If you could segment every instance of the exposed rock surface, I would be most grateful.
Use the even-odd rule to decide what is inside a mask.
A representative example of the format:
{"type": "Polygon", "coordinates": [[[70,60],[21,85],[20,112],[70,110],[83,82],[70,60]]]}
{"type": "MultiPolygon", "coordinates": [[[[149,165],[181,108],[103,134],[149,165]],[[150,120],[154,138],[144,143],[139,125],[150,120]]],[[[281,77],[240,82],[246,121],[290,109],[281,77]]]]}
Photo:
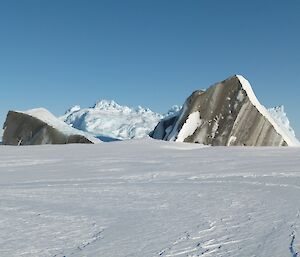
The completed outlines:
{"type": "Polygon", "coordinates": [[[10,111],[8,112],[6,120],[3,126],[4,130],[2,142],[6,145],[29,145],[52,144],[82,143],[97,143],[101,141],[83,132],[70,127],[70,126],[58,119],[48,111],[42,108],[37,109],[33,109],[26,112],[10,111]]]}
{"type": "Polygon", "coordinates": [[[212,86],[205,91],[200,90],[193,92],[191,96],[187,99],[181,111],[176,115],[162,119],[150,135],[156,139],[161,139],[171,141],[198,143],[215,146],[297,146],[300,144],[293,134],[286,131],[277,123],[266,109],[257,100],[248,81],[241,76],[236,75],[212,86]]]}

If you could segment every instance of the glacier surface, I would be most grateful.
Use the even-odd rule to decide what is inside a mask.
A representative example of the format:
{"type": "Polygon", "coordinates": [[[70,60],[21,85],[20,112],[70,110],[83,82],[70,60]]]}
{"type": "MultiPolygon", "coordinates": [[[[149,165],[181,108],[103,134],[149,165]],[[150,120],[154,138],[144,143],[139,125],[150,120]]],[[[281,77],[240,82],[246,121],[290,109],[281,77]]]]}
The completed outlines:
{"type": "Polygon", "coordinates": [[[275,148],[221,147],[203,147],[197,144],[179,143],[143,139],[92,145],[49,145],[16,147],[0,145],[0,256],[21,257],[77,257],[81,256],[122,257],[184,257],[203,256],[207,257],[226,256],[296,257],[300,249],[300,169],[300,149],[279,147],[275,148]]]}

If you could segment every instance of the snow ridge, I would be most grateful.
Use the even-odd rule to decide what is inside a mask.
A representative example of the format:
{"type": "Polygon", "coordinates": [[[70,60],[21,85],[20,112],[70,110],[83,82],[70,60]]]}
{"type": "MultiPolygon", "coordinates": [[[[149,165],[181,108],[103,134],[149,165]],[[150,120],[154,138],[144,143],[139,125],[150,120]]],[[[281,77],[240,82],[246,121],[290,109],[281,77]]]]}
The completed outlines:
{"type": "Polygon", "coordinates": [[[242,86],[249,98],[252,103],[262,115],[266,117],[273,126],[279,135],[280,134],[289,146],[299,146],[300,142],[296,139],[295,134],[294,137],[291,133],[287,133],[286,127],[282,125],[282,122],[278,122],[278,119],[276,120],[273,118],[274,116],[270,114],[270,112],[262,105],[259,102],[253,91],[251,86],[248,80],[246,80],[243,76],[239,75],[236,76],[239,80],[242,86]]]}
{"type": "Polygon", "coordinates": [[[57,129],[67,135],[80,135],[84,136],[94,143],[99,143],[100,141],[99,139],[95,138],[87,133],[84,132],[73,128],[69,126],[64,122],[55,117],[54,115],[47,110],[43,108],[36,108],[23,112],[18,111],[20,112],[18,113],[23,113],[39,119],[52,127],[57,129]]]}

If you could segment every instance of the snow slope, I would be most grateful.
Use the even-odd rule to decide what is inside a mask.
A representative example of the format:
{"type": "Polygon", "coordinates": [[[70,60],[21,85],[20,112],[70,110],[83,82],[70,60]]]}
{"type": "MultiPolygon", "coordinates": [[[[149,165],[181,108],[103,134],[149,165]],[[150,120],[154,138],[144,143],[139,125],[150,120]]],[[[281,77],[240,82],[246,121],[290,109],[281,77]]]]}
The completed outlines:
{"type": "Polygon", "coordinates": [[[155,127],[160,120],[167,115],[171,115],[179,109],[179,107],[175,106],[165,115],[159,114],[154,112],[149,109],[143,108],[142,107],[132,108],[126,106],[122,106],[111,100],[102,100],[97,102],[94,107],[81,109],[80,106],[75,106],[68,110],[61,118],[61,119],[75,128],[89,132],[101,138],[105,137],[107,138],[124,139],[139,138],[146,137],[155,127]]]}
{"type": "Polygon", "coordinates": [[[167,257],[200,256],[211,257],[222,256],[251,257],[296,257],[300,247],[300,169],[300,148],[277,148],[203,147],[196,144],[177,143],[144,139],[93,145],[55,145],[19,147],[0,146],[0,256],[21,257],[63,257],[95,256],[108,257],[167,257]]]}
{"type": "Polygon", "coordinates": [[[75,129],[69,126],[64,122],[57,118],[51,113],[47,110],[43,108],[36,108],[24,112],[20,112],[20,113],[24,113],[31,116],[39,119],[47,124],[52,127],[67,135],[80,135],[84,136],[92,142],[94,143],[98,143],[102,142],[99,139],[95,138],[88,133],[86,133],[77,129],[75,129]]]}
{"type": "Polygon", "coordinates": [[[246,80],[243,76],[239,75],[237,75],[238,78],[241,83],[243,88],[246,92],[252,103],[262,115],[266,117],[268,121],[272,124],[277,133],[281,135],[285,141],[289,146],[299,146],[300,144],[298,140],[295,136],[295,134],[292,134],[289,130],[288,132],[287,126],[289,126],[289,121],[288,124],[284,123],[282,118],[285,114],[283,109],[281,112],[277,112],[269,111],[262,105],[261,105],[256,97],[248,80],[246,80]],[[276,113],[281,113],[278,115],[274,114],[276,113]]]}

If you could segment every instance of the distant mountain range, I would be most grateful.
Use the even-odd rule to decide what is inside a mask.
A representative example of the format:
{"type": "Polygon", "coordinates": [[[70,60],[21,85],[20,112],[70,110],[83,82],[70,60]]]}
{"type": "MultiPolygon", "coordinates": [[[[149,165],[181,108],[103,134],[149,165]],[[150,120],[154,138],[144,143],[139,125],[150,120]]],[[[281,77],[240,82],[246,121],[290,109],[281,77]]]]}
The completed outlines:
{"type": "Polygon", "coordinates": [[[118,140],[124,140],[142,138],[150,136],[156,139],[172,141],[196,143],[215,146],[219,145],[270,146],[299,146],[299,142],[296,138],[294,131],[291,127],[283,106],[267,109],[259,103],[248,81],[241,76],[235,75],[204,90],[195,91],[187,99],[182,107],[174,105],[166,114],[155,113],[149,109],[139,106],[135,108],[120,105],[112,100],[100,100],[93,107],[83,108],[77,105],[67,110],[63,116],[57,118],[48,111],[42,108],[33,109],[28,111],[9,111],[4,125],[3,144],[35,144],[96,143],[102,141],[106,142],[118,140]]]}
{"type": "Polygon", "coordinates": [[[122,106],[112,100],[99,100],[93,107],[87,108],[81,108],[77,105],[69,109],[60,119],[74,128],[88,132],[94,135],[104,141],[121,140],[137,138],[142,138],[148,135],[153,130],[160,120],[168,116],[172,115],[180,110],[180,107],[174,105],[166,114],[162,114],[151,111],[150,109],[139,106],[137,108],[133,108],[126,106],[122,106]]]}
{"type": "MultiPolygon", "coordinates": [[[[74,128],[88,132],[94,135],[104,141],[122,140],[146,137],[152,131],[161,120],[168,119],[176,116],[180,113],[181,107],[175,104],[169,111],[164,114],[157,113],[150,110],[150,109],[139,106],[135,108],[120,105],[112,100],[99,100],[93,107],[87,108],[81,108],[77,105],[69,109],[60,119],[64,121],[74,128]]],[[[279,106],[277,107],[268,109],[269,114],[284,131],[292,137],[295,137],[295,131],[291,128],[289,120],[283,106],[279,106]]]]}

